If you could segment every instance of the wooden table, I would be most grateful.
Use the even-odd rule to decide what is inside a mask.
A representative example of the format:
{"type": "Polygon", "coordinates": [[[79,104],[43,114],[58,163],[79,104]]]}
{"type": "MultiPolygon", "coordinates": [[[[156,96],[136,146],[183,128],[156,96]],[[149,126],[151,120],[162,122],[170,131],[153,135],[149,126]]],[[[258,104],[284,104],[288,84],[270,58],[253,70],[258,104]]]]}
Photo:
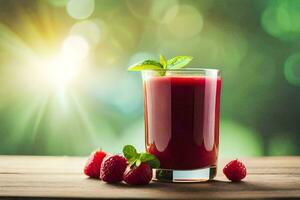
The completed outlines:
{"type": "Polygon", "coordinates": [[[73,198],[79,199],[84,198],[102,198],[107,199],[122,198],[133,199],[135,198],[156,199],[242,199],[289,198],[300,199],[300,157],[266,157],[242,159],[246,165],[248,170],[248,175],[243,183],[234,183],[228,182],[221,172],[221,170],[227,160],[220,161],[220,166],[218,175],[215,181],[202,183],[192,183],[188,184],[176,183],[165,183],[153,182],[149,185],[142,187],[134,187],[123,184],[110,185],[98,180],[86,178],[82,173],[82,169],[85,162],[86,158],[72,157],[52,157],[18,156],[0,156],[0,198],[11,199],[23,197],[40,199],[73,198]]]}

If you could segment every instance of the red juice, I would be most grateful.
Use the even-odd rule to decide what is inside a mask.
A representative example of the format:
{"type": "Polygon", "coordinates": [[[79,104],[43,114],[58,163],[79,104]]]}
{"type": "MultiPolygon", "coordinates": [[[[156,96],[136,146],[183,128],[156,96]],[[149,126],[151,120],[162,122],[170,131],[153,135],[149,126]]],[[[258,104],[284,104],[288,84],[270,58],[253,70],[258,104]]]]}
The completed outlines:
{"type": "Polygon", "coordinates": [[[216,165],[218,156],[219,134],[219,118],[221,79],[220,77],[198,76],[156,76],[144,80],[144,98],[146,142],[146,151],[155,155],[160,160],[161,164],[160,168],[180,170],[195,169],[203,168],[216,165]]]}

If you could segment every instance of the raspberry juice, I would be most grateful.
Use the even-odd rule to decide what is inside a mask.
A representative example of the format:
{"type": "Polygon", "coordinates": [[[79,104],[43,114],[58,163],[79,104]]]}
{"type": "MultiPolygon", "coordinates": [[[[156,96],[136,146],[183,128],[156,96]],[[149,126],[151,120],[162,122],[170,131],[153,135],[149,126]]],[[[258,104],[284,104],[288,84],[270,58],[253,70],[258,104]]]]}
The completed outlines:
{"type": "Polygon", "coordinates": [[[185,170],[199,169],[207,167],[216,166],[218,156],[219,134],[219,120],[221,79],[219,75],[211,76],[171,75],[173,76],[151,76],[144,79],[144,97],[145,129],[146,135],[145,139],[146,145],[146,151],[154,155],[160,160],[161,164],[160,168],[164,169],[185,170]]]}

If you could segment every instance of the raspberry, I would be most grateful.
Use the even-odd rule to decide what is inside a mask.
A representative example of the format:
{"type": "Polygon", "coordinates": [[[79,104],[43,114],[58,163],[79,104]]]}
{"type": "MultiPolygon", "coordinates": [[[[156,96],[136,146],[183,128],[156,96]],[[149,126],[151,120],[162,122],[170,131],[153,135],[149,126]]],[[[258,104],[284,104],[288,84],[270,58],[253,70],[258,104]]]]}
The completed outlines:
{"type": "Polygon", "coordinates": [[[123,179],[127,184],[132,185],[144,185],[149,184],[152,178],[152,170],[148,163],[141,163],[138,167],[134,166],[128,166],[123,176],[123,179]]]}
{"type": "Polygon", "coordinates": [[[246,169],[245,165],[241,162],[236,159],[237,160],[233,160],[226,165],[223,169],[223,172],[228,179],[234,182],[236,182],[241,180],[246,177],[247,172],[246,169]]]}
{"type": "Polygon", "coordinates": [[[103,160],[107,153],[103,151],[100,150],[92,152],[86,164],[85,165],[84,170],[84,174],[92,178],[99,178],[100,174],[100,170],[101,164],[103,160]]]}
{"type": "Polygon", "coordinates": [[[105,157],[102,163],[100,171],[100,178],[104,181],[110,183],[115,183],[121,181],[122,181],[123,175],[124,172],[127,166],[127,160],[123,157],[119,155],[110,155],[105,157]]]}

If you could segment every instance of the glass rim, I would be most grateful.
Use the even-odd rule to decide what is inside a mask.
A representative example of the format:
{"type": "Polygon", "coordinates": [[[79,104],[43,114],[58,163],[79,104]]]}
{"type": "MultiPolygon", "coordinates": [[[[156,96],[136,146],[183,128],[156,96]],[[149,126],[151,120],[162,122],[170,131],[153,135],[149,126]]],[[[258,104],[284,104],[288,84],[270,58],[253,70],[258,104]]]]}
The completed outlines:
{"type": "Polygon", "coordinates": [[[176,71],[181,72],[202,72],[200,71],[205,72],[215,72],[220,73],[221,71],[220,69],[206,68],[200,68],[196,67],[194,68],[188,68],[172,69],[150,69],[140,70],[143,71],[165,71],[178,72],[176,71]]]}

